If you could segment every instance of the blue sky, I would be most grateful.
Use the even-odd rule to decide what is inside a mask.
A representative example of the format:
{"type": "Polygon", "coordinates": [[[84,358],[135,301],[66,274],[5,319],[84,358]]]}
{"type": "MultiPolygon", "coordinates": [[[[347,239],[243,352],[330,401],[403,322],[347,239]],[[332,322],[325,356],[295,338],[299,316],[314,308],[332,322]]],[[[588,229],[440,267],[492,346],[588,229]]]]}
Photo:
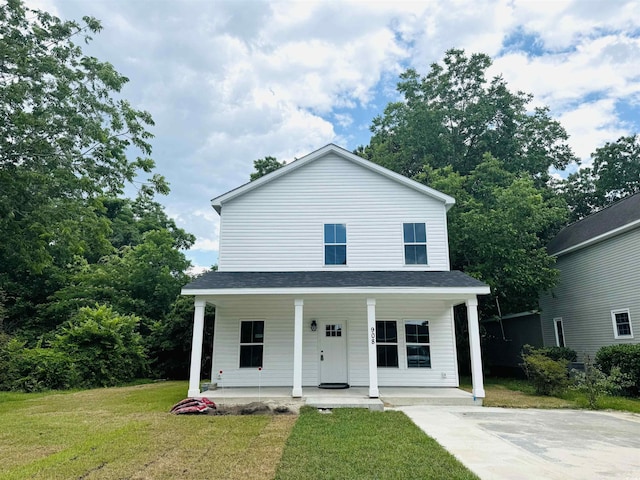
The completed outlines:
{"type": "Polygon", "coordinates": [[[591,151],[607,142],[640,130],[640,2],[620,0],[477,1],[283,1],[73,0],[29,0],[28,5],[70,20],[91,14],[102,21],[104,30],[83,50],[113,65],[131,80],[121,93],[136,107],[150,111],[155,121],[153,147],[157,170],[171,183],[172,193],[159,199],[179,225],[198,237],[195,246],[186,254],[197,268],[210,266],[217,261],[219,219],[209,200],[247,181],[255,159],[271,155],[288,162],[331,142],[352,150],[370,139],[369,125],[390,101],[397,100],[395,89],[399,74],[410,66],[423,74],[451,48],[463,48],[469,53],[483,52],[495,59],[490,74],[503,76],[511,88],[534,94],[533,106],[549,106],[551,113],[567,129],[574,152],[588,164],[591,151]]]}

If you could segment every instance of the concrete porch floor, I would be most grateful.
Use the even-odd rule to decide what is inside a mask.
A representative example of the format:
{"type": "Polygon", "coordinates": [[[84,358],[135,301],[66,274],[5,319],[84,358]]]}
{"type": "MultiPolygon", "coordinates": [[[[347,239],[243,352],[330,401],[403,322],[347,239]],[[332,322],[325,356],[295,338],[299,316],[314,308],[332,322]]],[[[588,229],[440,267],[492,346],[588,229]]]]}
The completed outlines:
{"type": "Polygon", "coordinates": [[[368,387],[352,387],[345,389],[322,389],[315,387],[303,387],[302,398],[291,398],[291,387],[242,387],[224,388],[219,385],[217,389],[204,391],[200,395],[210,399],[221,405],[237,405],[261,401],[268,403],[291,405],[299,406],[308,405],[320,408],[367,408],[371,410],[382,410],[386,407],[392,407],[420,405],[456,406],[482,405],[482,399],[474,399],[472,394],[456,388],[436,387],[379,387],[379,398],[368,398],[368,387]]]}

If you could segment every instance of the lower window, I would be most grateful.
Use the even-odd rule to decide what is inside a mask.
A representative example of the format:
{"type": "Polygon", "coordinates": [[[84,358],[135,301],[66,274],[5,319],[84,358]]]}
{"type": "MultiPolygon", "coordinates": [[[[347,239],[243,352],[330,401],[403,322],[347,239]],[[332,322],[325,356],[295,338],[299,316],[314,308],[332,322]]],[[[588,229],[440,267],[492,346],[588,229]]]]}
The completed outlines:
{"type": "Polygon", "coordinates": [[[407,364],[408,368],[431,368],[430,348],[429,327],[428,321],[414,320],[407,320],[405,323],[405,334],[407,358],[407,364]]]}
{"type": "Polygon", "coordinates": [[[612,317],[614,332],[614,336],[616,339],[621,338],[633,338],[633,334],[632,329],[629,311],[627,308],[622,310],[614,310],[610,312],[612,317]]]}
{"type": "Polygon", "coordinates": [[[263,367],[263,354],[264,332],[264,321],[241,321],[240,332],[240,368],[263,367]]]}
{"type": "Polygon", "coordinates": [[[398,350],[397,325],[395,321],[376,321],[376,336],[377,366],[380,367],[398,367],[398,350]]]}

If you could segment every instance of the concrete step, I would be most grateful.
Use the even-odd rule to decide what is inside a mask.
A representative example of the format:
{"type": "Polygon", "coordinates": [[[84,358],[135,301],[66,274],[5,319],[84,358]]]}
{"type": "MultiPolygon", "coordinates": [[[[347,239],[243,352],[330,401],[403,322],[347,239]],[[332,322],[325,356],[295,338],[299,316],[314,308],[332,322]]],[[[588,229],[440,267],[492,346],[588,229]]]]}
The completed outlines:
{"type": "Polygon", "coordinates": [[[346,408],[366,408],[372,411],[384,411],[384,404],[380,399],[372,398],[340,397],[333,398],[324,396],[325,397],[305,397],[305,404],[311,406],[321,409],[346,408]]]}

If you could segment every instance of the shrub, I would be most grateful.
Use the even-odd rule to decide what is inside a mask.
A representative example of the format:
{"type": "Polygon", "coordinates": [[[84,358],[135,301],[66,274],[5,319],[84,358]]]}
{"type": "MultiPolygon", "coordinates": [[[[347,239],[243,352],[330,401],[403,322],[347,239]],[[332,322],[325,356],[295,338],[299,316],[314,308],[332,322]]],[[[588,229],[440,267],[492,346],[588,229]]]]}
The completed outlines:
{"type": "Polygon", "coordinates": [[[74,362],[83,385],[88,387],[113,386],[127,382],[146,374],[147,364],[141,336],[137,331],[139,318],[133,315],[121,315],[106,306],[98,306],[81,308],[72,320],[62,327],[53,342],[55,348],[67,354],[74,362]]]}
{"type": "Polygon", "coordinates": [[[71,359],[65,353],[49,348],[25,348],[26,342],[17,338],[10,338],[6,335],[0,341],[0,365],[2,369],[0,373],[0,389],[6,390],[32,392],[50,389],[66,389],[78,386],[79,382],[78,376],[71,359]]]}
{"type": "Polygon", "coordinates": [[[629,377],[632,384],[623,392],[635,396],[640,396],[640,344],[620,344],[601,347],[596,354],[595,363],[605,374],[611,374],[614,367],[618,367],[621,373],[629,377]]]}
{"type": "Polygon", "coordinates": [[[562,393],[566,388],[568,384],[568,373],[567,369],[569,362],[563,359],[559,360],[553,360],[546,355],[538,352],[529,353],[523,352],[522,356],[523,360],[522,368],[538,394],[545,395],[554,395],[562,393]]]}
{"type": "Polygon", "coordinates": [[[569,362],[577,362],[577,352],[574,350],[567,347],[559,347],[555,346],[551,347],[534,347],[530,345],[523,345],[523,354],[530,354],[535,353],[544,355],[551,359],[556,361],[561,360],[565,360],[569,362]]]}
{"type": "Polygon", "coordinates": [[[604,395],[617,395],[625,388],[631,385],[630,378],[621,372],[619,367],[614,366],[608,375],[595,366],[587,354],[584,364],[584,371],[572,370],[574,384],[571,388],[585,393],[590,408],[593,409],[597,408],[597,402],[600,397],[604,395]]]}

